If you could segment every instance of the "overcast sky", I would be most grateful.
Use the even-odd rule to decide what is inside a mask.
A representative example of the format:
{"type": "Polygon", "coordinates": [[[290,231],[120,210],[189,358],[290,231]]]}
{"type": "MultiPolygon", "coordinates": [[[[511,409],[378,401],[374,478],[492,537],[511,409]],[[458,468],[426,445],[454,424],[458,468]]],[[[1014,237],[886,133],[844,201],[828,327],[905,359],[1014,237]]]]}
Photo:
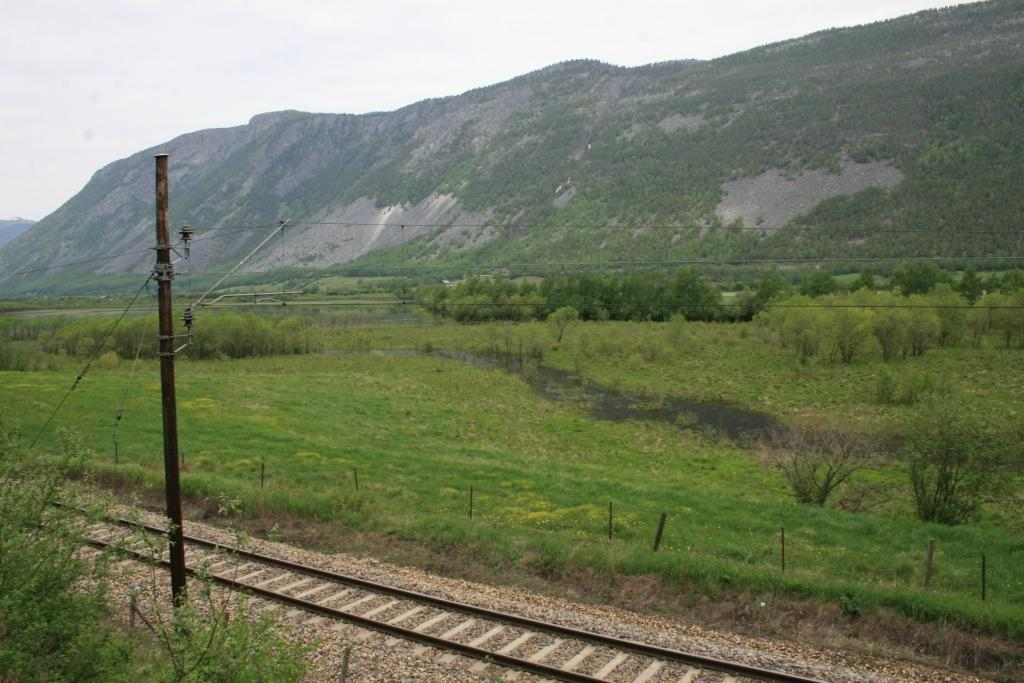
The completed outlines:
{"type": "Polygon", "coordinates": [[[346,0],[184,0],[153,2],[146,0],[4,0],[0,21],[0,152],[0,216],[44,217],[82,188],[94,171],[108,163],[192,130],[242,124],[258,113],[284,109],[355,113],[392,109],[429,97],[449,95],[500,81],[565,59],[592,58],[622,66],[688,58],[710,58],[832,27],[866,23],[945,4],[928,0],[725,0],[716,2],[677,0],[555,1],[521,0],[499,3],[476,0],[350,2],[346,0]]]}

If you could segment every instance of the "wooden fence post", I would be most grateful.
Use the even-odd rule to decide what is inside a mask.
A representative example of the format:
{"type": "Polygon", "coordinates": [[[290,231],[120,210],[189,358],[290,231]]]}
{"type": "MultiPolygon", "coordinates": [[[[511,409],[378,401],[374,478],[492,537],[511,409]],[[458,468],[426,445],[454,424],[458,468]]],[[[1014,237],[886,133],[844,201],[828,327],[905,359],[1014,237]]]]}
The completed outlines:
{"type": "Polygon", "coordinates": [[[612,541],[613,527],[613,503],[609,500],[608,509],[608,541],[611,542],[612,541]]]}
{"type": "Polygon", "coordinates": [[[986,561],[986,557],[985,553],[982,553],[981,560],[981,597],[983,601],[986,601],[987,595],[987,579],[986,575],[987,571],[986,561]]]}
{"type": "Polygon", "coordinates": [[[666,513],[662,511],[660,517],[652,551],[656,552],[659,548],[662,537],[666,519],[666,513]]]}
{"type": "Polygon", "coordinates": [[[925,572],[925,587],[926,589],[930,587],[933,571],[933,563],[935,540],[930,538],[928,542],[927,554],[925,572]]]}
{"type": "Polygon", "coordinates": [[[355,489],[357,491],[359,490],[359,486],[358,473],[356,469],[353,469],[353,475],[354,479],[355,489]]]}
{"type": "Polygon", "coordinates": [[[784,527],[780,527],[781,558],[781,570],[784,574],[786,570],[786,560],[785,537],[785,531],[784,527]]]}
{"type": "Polygon", "coordinates": [[[472,521],[474,513],[473,507],[474,501],[474,489],[471,484],[469,492],[469,511],[468,516],[472,521]]]}
{"type": "Polygon", "coordinates": [[[344,650],[341,668],[341,674],[340,679],[341,683],[346,683],[348,679],[348,672],[352,647],[353,646],[349,645],[344,650]]]}

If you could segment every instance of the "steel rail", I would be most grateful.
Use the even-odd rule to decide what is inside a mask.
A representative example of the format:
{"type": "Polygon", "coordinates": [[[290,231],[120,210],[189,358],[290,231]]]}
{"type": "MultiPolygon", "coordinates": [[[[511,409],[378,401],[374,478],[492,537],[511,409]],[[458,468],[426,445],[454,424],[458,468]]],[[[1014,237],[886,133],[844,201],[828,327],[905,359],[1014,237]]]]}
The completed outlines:
{"type": "MultiPolygon", "coordinates": [[[[195,536],[184,535],[186,542],[292,571],[436,606],[452,611],[478,616],[609,647],[728,674],[739,675],[761,680],[789,683],[823,683],[819,680],[781,671],[762,668],[583,630],[459,602],[328,570],[226,545],[195,536]]],[[[472,657],[496,662],[563,680],[578,681],[595,681],[599,679],[439,638],[337,610],[315,603],[211,575],[216,582],[336,618],[351,621],[364,626],[445,649],[453,649],[472,657]]],[[[166,529],[122,518],[108,520],[122,527],[139,528],[154,534],[166,534],[166,529]]],[[[193,576],[196,570],[188,569],[193,576]]]]}
{"type": "MultiPolygon", "coordinates": [[[[607,683],[602,679],[561,669],[441,638],[361,616],[281,593],[251,585],[211,573],[203,577],[208,580],[231,589],[252,594],[336,619],[354,623],[372,630],[385,632],[397,637],[417,642],[444,650],[455,651],[478,660],[501,664],[508,667],[559,680],[583,683],[607,683]]],[[[169,571],[171,564],[169,560],[153,558],[142,553],[94,539],[85,539],[85,544],[101,550],[111,548],[118,553],[144,563],[156,563],[169,571]]],[[[194,569],[186,567],[186,574],[195,578],[199,573],[194,569]]]]}

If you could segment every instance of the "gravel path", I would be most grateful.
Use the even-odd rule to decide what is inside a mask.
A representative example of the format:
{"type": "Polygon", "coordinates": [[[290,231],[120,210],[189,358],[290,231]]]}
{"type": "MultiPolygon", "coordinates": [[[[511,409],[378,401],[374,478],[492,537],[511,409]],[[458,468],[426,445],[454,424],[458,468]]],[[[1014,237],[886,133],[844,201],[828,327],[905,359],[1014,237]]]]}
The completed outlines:
{"type": "MultiPolygon", "coordinates": [[[[413,569],[340,554],[324,554],[252,538],[246,540],[246,548],[273,556],[437,596],[582,629],[763,667],[791,671],[829,681],[911,681],[916,682],[981,681],[974,677],[844,651],[818,648],[795,642],[750,638],[690,625],[671,619],[638,614],[610,607],[574,603],[505,586],[492,586],[441,577],[413,569]]],[[[517,675],[458,656],[298,611],[273,605],[282,623],[288,625],[287,639],[311,645],[309,681],[340,681],[343,652],[351,646],[348,681],[449,681],[538,680],[526,674],[517,675]]],[[[145,579],[147,570],[136,562],[119,562],[112,577],[111,598],[124,605],[117,613],[126,618],[130,589],[145,579]]],[[[186,533],[231,545],[237,542],[233,532],[198,522],[186,522],[186,533]]],[[[162,526],[165,520],[158,515],[142,513],[143,522],[162,526]]],[[[253,600],[249,607],[255,612],[272,607],[262,600],[253,600]]],[[[701,676],[694,681],[719,680],[701,676]]],[[[169,600],[167,593],[157,599],[169,600]]]]}

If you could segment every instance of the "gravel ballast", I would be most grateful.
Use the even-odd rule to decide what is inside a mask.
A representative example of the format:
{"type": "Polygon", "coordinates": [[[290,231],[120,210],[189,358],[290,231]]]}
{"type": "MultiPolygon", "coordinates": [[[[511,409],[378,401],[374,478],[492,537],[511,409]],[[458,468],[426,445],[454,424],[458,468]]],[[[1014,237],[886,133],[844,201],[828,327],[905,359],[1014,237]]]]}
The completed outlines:
{"type": "MultiPolygon", "coordinates": [[[[691,625],[673,619],[644,615],[610,607],[577,603],[506,586],[493,586],[437,576],[419,570],[341,554],[323,554],[247,536],[244,548],[283,559],[435,596],[593,632],[760,667],[788,671],[828,681],[903,681],[914,682],[981,681],[974,677],[903,662],[875,658],[859,653],[814,647],[798,642],[746,637],[691,625]]],[[[339,681],[345,650],[350,647],[348,681],[451,681],[538,680],[526,674],[517,674],[470,659],[286,607],[273,606],[289,640],[310,645],[308,681],[339,681]]],[[[126,619],[130,590],[147,578],[145,566],[135,562],[118,563],[111,579],[111,598],[119,603],[117,613],[126,619]]],[[[186,521],[185,533],[233,546],[239,540],[232,531],[202,523],[186,521]]],[[[146,523],[163,526],[165,520],[157,514],[134,511],[146,523]]],[[[272,606],[262,600],[251,600],[250,609],[255,612],[272,606]]],[[[615,674],[639,674],[625,665],[615,674]]],[[[701,676],[694,680],[720,680],[716,677],[701,676]]],[[[239,571],[249,571],[240,560],[239,571]]],[[[169,601],[168,593],[155,598],[169,601]]]]}

